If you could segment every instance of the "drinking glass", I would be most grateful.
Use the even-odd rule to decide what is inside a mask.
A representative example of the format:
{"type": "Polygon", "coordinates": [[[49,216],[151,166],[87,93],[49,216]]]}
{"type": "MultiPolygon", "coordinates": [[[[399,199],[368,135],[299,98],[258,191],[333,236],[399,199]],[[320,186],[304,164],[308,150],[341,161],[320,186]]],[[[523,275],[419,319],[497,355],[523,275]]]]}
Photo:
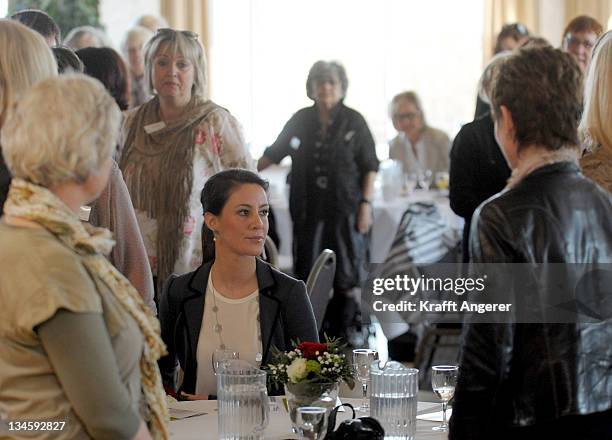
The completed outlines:
{"type": "Polygon", "coordinates": [[[239,359],[239,352],[228,349],[215,349],[212,356],[212,367],[215,374],[217,373],[219,368],[220,364],[224,361],[235,359],[239,359]]]}
{"type": "Polygon", "coordinates": [[[425,170],[421,170],[417,173],[418,175],[418,187],[425,190],[429,190],[432,184],[433,180],[433,175],[431,170],[427,169],[425,170]]]}
{"type": "Polygon", "coordinates": [[[411,172],[413,173],[404,173],[404,178],[405,194],[408,195],[412,193],[416,188],[418,184],[418,178],[417,173],[411,172]]]}
{"type": "Polygon", "coordinates": [[[357,379],[362,383],[363,397],[362,402],[360,407],[355,409],[362,412],[368,412],[370,408],[367,396],[368,385],[370,381],[370,367],[373,361],[378,360],[378,351],[371,349],[355,349],[352,351],[353,359],[353,366],[357,379]]]}
{"type": "Polygon", "coordinates": [[[432,388],[437,397],[442,401],[443,420],[442,425],[432,428],[433,430],[440,431],[448,431],[448,426],[446,417],[447,403],[453,398],[458,374],[458,366],[454,365],[441,365],[432,367],[432,373],[431,377],[432,381],[432,388]]]}
{"type": "Polygon", "coordinates": [[[316,440],[321,439],[325,435],[324,431],[325,423],[326,408],[322,407],[299,407],[296,412],[296,422],[298,426],[298,433],[301,439],[305,439],[316,440]]]}
{"type": "Polygon", "coordinates": [[[437,189],[441,191],[445,191],[448,190],[449,184],[449,173],[447,172],[438,172],[436,173],[435,174],[435,178],[434,182],[437,189]]]}

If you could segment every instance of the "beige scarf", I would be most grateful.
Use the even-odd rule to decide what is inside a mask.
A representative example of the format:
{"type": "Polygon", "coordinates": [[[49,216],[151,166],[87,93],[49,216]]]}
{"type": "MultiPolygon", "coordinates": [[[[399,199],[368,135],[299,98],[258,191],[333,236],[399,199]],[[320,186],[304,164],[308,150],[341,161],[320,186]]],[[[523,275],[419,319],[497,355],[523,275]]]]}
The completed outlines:
{"type": "Polygon", "coordinates": [[[155,97],[139,108],[130,123],[120,163],[120,167],[122,171],[135,208],[146,212],[148,216],[157,220],[157,275],[159,283],[163,283],[173,270],[182,241],[184,223],[189,214],[189,199],[191,194],[193,181],[193,160],[195,140],[194,128],[212,112],[219,107],[211,101],[205,101],[196,97],[192,98],[182,118],[168,124],[157,130],[149,132],[144,127],[160,122],[159,98],[155,97]]]}
{"type": "Polygon", "coordinates": [[[526,160],[521,161],[518,167],[513,170],[506,187],[508,189],[515,187],[528,175],[534,171],[544,166],[562,162],[571,162],[578,165],[579,153],[578,149],[566,147],[558,150],[550,151],[543,151],[542,154],[532,156],[526,160]]]}
{"type": "Polygon", "coordinates": [[[13,178],[4,210],[5,214],[35,222],[53,234],[59,240],[80,255],[83,262],[91,275],[106,285],[120,304],[136,321],[145,339],[144,349],[140,362],[140,367],[146,414],[140,414],[147,423],[154,439],[168,439],[166,424],[168,413],[165,395],[156,361],[166,353],[160,334],[159,322],[145,305],[137,291],[121,273],[116,270],[104,256],[110,252],[114,243],[108,230],[84,224],[62,201],[46,188],[29,183],[21,179],[13,178]]]}

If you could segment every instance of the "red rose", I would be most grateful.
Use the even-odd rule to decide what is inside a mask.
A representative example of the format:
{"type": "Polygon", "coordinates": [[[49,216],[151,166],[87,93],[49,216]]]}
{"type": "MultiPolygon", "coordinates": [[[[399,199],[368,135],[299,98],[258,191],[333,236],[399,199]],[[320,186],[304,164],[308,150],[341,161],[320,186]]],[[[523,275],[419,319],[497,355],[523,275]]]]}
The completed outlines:
{"type": "Polygon", "coordinates": [[[318,356],[322,355],[328,349],[327,344],[311,342],[304,342],[295,347],[302,352],[304,358],[311,360],[316,360],[318,356]]]}

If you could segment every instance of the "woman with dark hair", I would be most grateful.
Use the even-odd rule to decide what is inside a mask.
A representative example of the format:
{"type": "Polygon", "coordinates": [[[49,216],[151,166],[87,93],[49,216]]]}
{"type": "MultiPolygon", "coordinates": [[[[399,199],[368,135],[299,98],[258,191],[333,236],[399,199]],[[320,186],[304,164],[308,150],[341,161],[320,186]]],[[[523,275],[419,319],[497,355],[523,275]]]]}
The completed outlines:
{"type": "Polygon", "coordinates": [[[300,110],[291,117],[274,143],[266,149],[258,164],[258,169],[262,170],[290,155],[292,159],[290,186],[290,213],[293,221],[294,257],[295,272],[298,278],[306,280],[317,257],[326,248],[333,250],[338,258],[334,284],[334,295],[328,307],[322,330],[333,336],[347,337],[347,328],[359,328],[359,311],[353,291],[361,282],[368,244],[367,236],[372,220],[371,202],[374,194],[373,186],[378,166],[374,140],[363,116],[343,103],[349,85],[344,67],[336,62],[317,61],[310,69],[306,83],[307,96],[314,101],[314,105],[300,110]]]}
{"type": "Polygon", "coordinates": [[[87,47],[76,51],[76,55],[81,59],[85,67],[84,73],[97,79],[102,83],[114,99],[121,110],[124,111],[128,109],[130,96],[129,79],[126,65],[121,56],[114,49],[107,47],[87,47]]]}
{"type": "MultiPolygon", "coordinates": [[[[609,194],[581,174],[578,162],[580,152],[577,128],[582,109],[582,73],[572,56],[559,50],[542,46],[521,49],[503,61],[495,77],[491,98],[496,136],[512,169],[512,175],[504,191],[484,202],[474,213],[470,241],[470,253],[474,263],[489,263],[487,270],[495,270],[505,263],[529,268],[528,272],[506,281],[500,290],[505,302],[513,303],[512,314],[502,323],[471,322],[464,327],[459,374],[455,393],[449,439],[605,439],[612,439],[612,382],[610,378],[612,364],[610,288],[593,275],[598,264],[612,262],[612,200],[609,194]],[[577,266],[590,268],[581,284],[573,269],[577,266]],[[565,314],[566,310],[580,310],[573,317],[565,314]]],[[[488,277],[488,285],[496,282],[497,275],[488,277]]],[[[496,293],[490,289],[486,296],[496,293]]]]}
{"type": "Polygon", "coordinates": [[[167,391],[189,399],[205,399],[210,395],[216,395],[216,383],[212,368],[211,358],[216,349],[238,351],[241,359],[260,364],[269,363],[271,346],[287,351],[292,348],[291,341],[318,341],[315,321],[304,283],[281,273],[257,258],[262,252],[268,229],[268,214],[267,183],[254,173],[241,169],[230,169],[216,174],[208,179],[201,194],[204,221],[202,237],[203,263],[197,270],[178,277],[171,275],[165,285],[160,300],[160,319],[163,338],[169,354],[160,360],[160,368],[167,391]],[[174,381],[177,358],[184,373],[183,383],[177,387],[174,381]]]}

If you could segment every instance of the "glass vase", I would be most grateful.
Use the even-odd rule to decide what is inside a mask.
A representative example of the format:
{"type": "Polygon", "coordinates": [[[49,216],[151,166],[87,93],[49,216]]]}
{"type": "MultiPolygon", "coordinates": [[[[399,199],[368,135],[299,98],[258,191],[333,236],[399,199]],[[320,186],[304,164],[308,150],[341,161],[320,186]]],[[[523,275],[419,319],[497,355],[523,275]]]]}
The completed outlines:
{"type": "Polygon", "coordinates": [[[327,427],[327,420],[331,411],[336,405],[339,388],[339,383],[315,383],[303,382],[298,384],[290,383],[284,385],[286,398],[287,398],[288,409],[294,433],[298,433],[296,421],[297,408],[306,406],[313,407],[324,407],[326,410],[324,426],[322,431],[325,432],[327,427]]]}

